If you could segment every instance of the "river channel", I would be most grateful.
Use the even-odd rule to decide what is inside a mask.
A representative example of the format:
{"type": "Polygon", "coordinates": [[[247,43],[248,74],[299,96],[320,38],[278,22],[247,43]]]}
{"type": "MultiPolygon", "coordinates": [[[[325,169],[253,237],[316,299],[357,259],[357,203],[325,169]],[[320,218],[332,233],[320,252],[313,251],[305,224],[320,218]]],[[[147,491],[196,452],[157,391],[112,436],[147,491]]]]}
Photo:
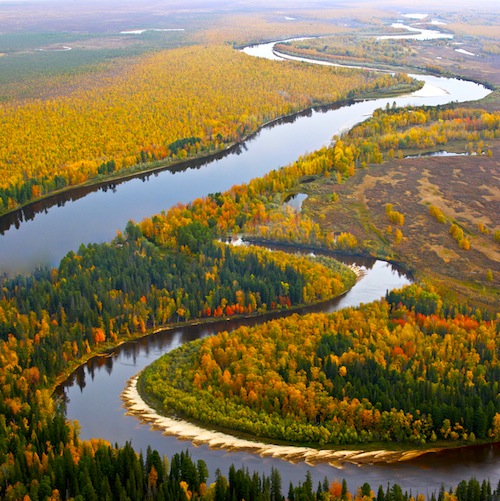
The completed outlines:
{"type": "MultiPolygon", "coordinates": [[[[489,91],[480,85],[456,79],[419,76],[426,83],[422,90],[409,96],[360,102],[340,108],[313,110],[266,127],[231,153],[209,161],[188,163],[185,170],[173,172],[167,170],[87,190],[78,190],[29,207],[0,221],[0,272],[11,273],[29,271],[40,265],[56,265],[69,250],[76,250],[81,243],[108,241],[131,219],[135,221],[167,209],[178,202],[186,202],[249,180],[293,161],[302,155],[328,144],[333,136],[341,133],[366,118],[376,109],[395,102],[399,105],[437,105],[457,101],[475,100],[484,97],[489,91]]],[[[310,471],[315,485],[326,477],[330,480],[345,478],[351,490],[368,481],[374,489],[380,484],[399,483],[406,489],[427,494],[438,489],[443,484],[447,488],[472,475],[479,479],[488,478],[495,483],[500,476],[500,447],[495,445],[429,454],[410,462],[391,464],[358,466],[347,464],[340,469],[328,464],[309,465],[303,462],[294,464],[270,457],[263,457],[238,451],[216,450],[167,437],[125,414],[120,397],[127,380],[164,353],[190,340],[214,334],[222,329],[231,330],[243,322],[252,323],[262,321],[258,319],[246,319],[169,330],[119,347],[110,357],[97,357],[78,369],[59,390],[61,397],[67,402],[67,419],[80,421],[82,439],[101,437],[113,443],[123,444],[129,440],[137,450],[145,450],[149,445],[167,456],[188,449],[194,460],[205,459],[213,480],[216,467],[225,474],[231,464],[268,474],[273,466],[280,470],[285,492],[289,481],[296,483],[305,479],[306,472],[310,471]]],[[[340,299],[321,306],[322,311],[329,311],[378,299],[388,290],[408,283],[410,279],[383,261],[359,261],[355,263],[365,268],[365,275],[351,291],[340,299]]],[[[269,50],[265,45],[256,50],[269,50]]]]}
{"type": "MultiPolygon", "coordinates": [[[[425,76],[417,76],[426,83],[421,90],[408,96],[370,100],[339,107],[315,109],[274,123],[266,127],[247,141],[229,152],[207,161],[197,161],[184,164],[185,169],[176,171],[164,170],[149,174],[142,174],[125,182],[115,181],[99,187],[77,189],[28,206],[16,212],[0,218],[0,273],[12,274],[31,271],[38,266],[57,266],[63,256],[71,250],[76,251],[81,244],[96,243],[112,240],[118,230],[123,230],[129,220],[138,221],[167,209],[179,202],[186,203],[196,198],[227,189],[236,184],[241,184],[294,161],[300,156],[329,144],[333,136],[340,134],[371,115],[374,110],[396,102],[397,106],[414,105],[435,105],[481,99],[491,92],[483,86],[463,80],[425,76]]],[[[273,44],[264,44],[244,50],[250,55],[277,59],[272,50],[273,44]]]]}
{"type": "MultiPolygon", "coordinates": [[[[170,436],[163,436],[160,431],[150,429],[149,425],[140,423],[135,416],[126,415],[120,396],[128,380],[163,354],[188,341],[215,334],[221,330],[231,330],[241,325],[253,325],[263,320],[255,317],[250,319],[234,320],[168,330],[119,347],[108,357],[96,357],[80,368],[59,389],[59,393],[66,402],[68,420],[78,420],[81,427],[81,438],[103,437],[112,443],[123,444],[129,440],[136,450],[145,451],[149,445],[168,457],[177,452],[188,450],[195,460],[204,459],[209,467],[212,481],[216,467],[226,474],[231,464],[268,474],[273,466],[280,470],[284,488],[291,482],[303,481],[308,470],[315,484],[326,477],[330,480],[345,478],[350,489],[354,490],[366,481],[374,488],[389,483],[398,483],[414,493],[419,492],[430,494],[444,484],[447,488],[472,475],[479,479],[488,478],[496,482],[500,476],[500,447],[495,445],[428,454],[416,460],[400,463],[357,466],[347,463],[337,467],[323,463],[311,465],[301,461],[294,464],[272,457],[263,457],[242,451],[211,449],[205,445],[196,446],[189,442],[170,436]]],[[[410,278],[386,262],[358,258],[347,262],[361,267],[364,272],[363,277],[345,296],[327,303],[304,309],[298,312],[331,311],[370,302],[380,298],[387,291],[410,283],[410,278]]]]}

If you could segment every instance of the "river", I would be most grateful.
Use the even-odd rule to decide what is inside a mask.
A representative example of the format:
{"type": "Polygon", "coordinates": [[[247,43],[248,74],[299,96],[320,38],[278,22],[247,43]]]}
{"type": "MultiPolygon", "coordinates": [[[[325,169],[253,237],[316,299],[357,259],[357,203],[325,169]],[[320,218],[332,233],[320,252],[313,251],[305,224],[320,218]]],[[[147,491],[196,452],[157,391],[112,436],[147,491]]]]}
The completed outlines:
{"type": "MultiPolygon", "coordinates": [[[[0,218],[0,273],[12,274],[31,271],[38,266],[56,266],[70,250],[76,251],[81,244],[96,243],[112,240],[118,230],[123,230],[129,220],[138,221],[167,209],[179,202],[186,203],[196,198],[227,189],[236,184],[241,184],[294,161],[300,156],[329,144],[333,136],[340,134],[371,115],[374,110],[396,102],[397,106],[414,105],[436,105],[480,99],[491,92],[484,87],[468,81],[430,76],[417,76],[426,83],[421,90],[409,96],[379,99],[355,103],[348,106],[316,109],[277,122],[264,128],[250,139],[229,152],[207,161],[197,161],[185,163],[185,170],[175,172],[165,170],[149,174],[142,174],[125,182],[114,181],[99,187],[77,189],[31,205],[14,213],[0,218]]],[[[245,49],[248,54],[274,58],[271,43],[245,49]]]]}
{"type": "MultiPolygon", "coordinates": [[[[410,96],[361,102],[337,109],[314,110],[265,128],[230,154],[205,162],[196,162],[179,172],[162,171],[151,175],[142,175],[123,183],[117,182],[90,190],[80,190],[37,204],[3,220],[2,235],[0,239],[0,272],[11,273],[30,270],[39,265],[55,265],[71,249],[76,250],[81,243],[107,241],[131,219],[136,220],[167,209],[179,201],[183,202],[242,183],[295,160],[299,156],[329,143],[333,135],[341,133],[367,117],[376,109],[394,101],[400,106],[410,104],[436,105],[456,101],[480,99],[489,92],[484,87],[465,81],[425,76],[419,77],[426,82],[422,90],[410,96]]],[[[293,464],[277,459],[234,451],[214,450],[162,435],[124,413],[120,396],[127,380],[164,353],[190,340],[216,333],[221,329],[234,329],[240,322],[229,321],[169,330],[120,347],[109,357],[98,357],[78,369],[59,390],[67,405],[67,418],[79,420],[82,438],[102,437],[113,443],[123,444],[129,440],[137,450],[145,450],[150,445],[168,456],[189,448],[194,460],[203,459],[207,462],[212,478],[217,467],[226,473],[230,464],[269,474],[272,465],[280,470],[285,492],[289,481],[302,482],[309,469],[316,486],[326,475],[329,480],[346,478],[349,488],[353,490],[366,481],[374,488],[396,482],[413,492],[431,493],[443,484],[447,488],[472,475],[479,479],[490,478],[494,483],[499,479],[500,448],[495,445],[429,455],[419,460],[405,463],[364,466],[344,465],[341,470],[327,464],[312,466],[302,462],[293,464]]],[[[366,275],[345,297],[327,304],[327,311],[371,301],[381,297],[387,290],[407,284],[410,279],[382,261],[362,262],[358,260],[357,264],[365,267],[366,275]]],[[[257,322],[261,320],[251,319],[244,322],[257,322]]]]}
{"type": "MultiPolygon", "coordinates": [[[[263,457],[245,452],[211,449],[205,445],[195,446],[190,442],[164,435],[125,413],[120,395],[129,379],[162,355],[186,342],[202,337],[212,335],[223,329],[229,331],[242,324],[251,325],[260,322],[259,317],[172,329],[122,346],[116,349],[111,357],[96,357],[80,368],[60,387],[58,392],[66,402],[68,420],[78,420],[81,427],[81,438],[103,437],[112,443],[124,444],[128,440],[138,450],[145,451],[149,445],[168,456],[188,449],[194,460],[202,459],[206,461],[213,481],[216,467],[226,474],[231,464],[268,474],[273,466],[280,470],[284,488],[292,481],[296,483],[305,479],[306,472],[310,471],[315,485],[326,477],[330,480],[345,478],[350,489],[354,490],[366,481],[374,488],[389,483],[399,483],[406,489],[426,494],[439,489],[442,483],[448,488],[473,475],[478,479],[489,478],[496,482],[500,476],[500,447],[495,445],[429,454],[419,459],[403,463],[356,466],[352,464],[344,464],[341,469],[327,464],[318,464],[314,466],[301,462],[294,464],[272,457],[263,457]]],[[[365,273],[362,279],[344,296],[325,304],[303,309],[300,313],[312,311],[331,311],[373,301],[384,295],[386,291],[408,284],[411,279],[386,262],[357,258],[346,263],[361,266],[365,273]]]]}

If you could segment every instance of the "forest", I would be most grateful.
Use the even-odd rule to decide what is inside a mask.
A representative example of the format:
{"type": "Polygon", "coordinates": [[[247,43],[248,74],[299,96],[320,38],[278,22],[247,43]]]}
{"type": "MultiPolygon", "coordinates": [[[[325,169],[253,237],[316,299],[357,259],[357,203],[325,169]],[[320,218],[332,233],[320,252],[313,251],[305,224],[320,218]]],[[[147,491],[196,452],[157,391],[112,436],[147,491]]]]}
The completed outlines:
{"type": "Polygon", "coordinates": [[[417,66],[417,52],[412,46],[411,41],[403,40],[382,40],[372,37],[346,34],[326,37],[295,41],[277,44],[276,50],[289,55],[312,58],[337,63],[363,67],[363,66],[376,64],[380,68],[394,68],[402,65],[409,66],[417,66]]]}
{"type": "MultiPolygon", "coordinates": [[[[312,302],[336,295],[353,283],[354,274],[322,259],[313,265],[309,259],[273,253],[263,249],[234,247],[218,242],[221,237],[242,231],[257,238],[353,252],[362,246],[349,232],[334,236],[306,215],[282,204],[304,178],[321,175],[341,183],[355,172],[388,155],[397,137],[445,137],[450,133],[475,145],[497,133],[498,118],[493,114],[451,106],[440,110],[384,110],[329,147],[299,159],[296,163],[241,186],[181,205],[136,224],[132,222],[109,244],[90,244],[68,254],[57,268],[3,280],[0,300],[1,336],[1,473],[5,499],[19,499],[31,490],[33,500],[38,492],[61,491],[54,468],[75,468],[100,445],[78,441],[77,429],[64,422],[64,415],[50,396],[55,379],[95,352],[173,322],[235,314],[247,314],[312,302]],[[388,143],[377,151],[378,135],[385,130],[388,143]]],[[[324,444],[392,440],[413,446],[441,441],[474,443],[495,438],[500,424],[498,402],[493,396],[498,375],[497,319],[488,312],[455,305],[442,305],[436,293],[414,288],[415,298],[408,292],[358,311],[350,310],[331,319],[310,317],[281,321],[262,328],[292,336],[301,322],[309,337],[279,344],[262,343],[262,348],[283,354],[275,360],[279,365],[246,382],[237,357],[232,362],[242,376],[235,377],[224,349],[235,355],[245,349],[245,343],[235,343],[225,334],[211,340],[197,376],[190,381],[195,392],[204,393],[208,380],[219,398],[226,400],[228,427],[234,428],[235,396],[247,403],[237,420],[251,425],[253,433],[324,444]],[[418,401],[396,400],[365,376],[375,370],[384,385],[397,385],[402,396],[412,394],[418,401]],[[276,385],[271,396],[262,382],[271,370],[276,385]],[[457,345],[451,342],[452,334],[463,340],[457,345]]],[[[197,407],[179,399],[183,413],[197,407]]],[[[111,448],[107,454],[118,458],[121,448],[111,448]]],[[[421,148],[425,141],[416,140],[410,145],[421,148]]],[[[388,204],[387,214],[398,212],[388,204]]],[[[82,472],[82,485],[88,480],[82,472]]]]}
{"type": "MultiPolygon", "coordinates": [[[[304,178],[321,175],[341,183],[367,162],[381,161],[390,151],[378,149],[369,132],[387,130],[389,136],[404,136],[419,124],[414,137],[433,136],[426,132],[437,119],[441,131],[449,131],[475,145],[497,129],[496,115],[452,107],[440,110],[382,110],[369,122],[328,147],[300,159],[294,164],[244,185],[178,206],[137,224],[132,222],[109,244],[90,244],[68,254],[55,269],[37,271],[31,275],[3,279],[0,299],[1,337],[1,394],[0,450],[2,495],[7,499],[20,499],[27,494],[33,499],[44,499],[51,488],[55,499],[65,496],[58,478],[72,478],[70,473],[54,473],[59,468],[86,468],[87,473],[78,473],[78,487],[65,487],[65,492],[79,491],[102,467],[87,466],[80,458],[93,456],[101,445],[78,441],[78,430],[64,421],[64,413],[50,397],[55,379],[92,354],[169,323],[225,315],[259,312],[317,301],[339,293],[352,284],[355,276],[326,259],[313,264],[304,258],[272,253],[263,249],[231,247],[218,241],[221,237],[242,231],[262,240],[291,242],[333,250],[358,251],[362,246],[352,234],[328,232],[306,215],[282,204],[304,178]],[[408,124],[398,129],[395,117],[408,124]]],[[[283,366],[270,369],[276,382],[283,382],[271,399],[258,377],[247,391],[217,356],[225,357],[222,345],[213,356],[208,350],[194,388],[201,393],[208,380],[220,383],[220,397],[231,393],[250,401],[247,423],[258,415],[254,433],[282,434],[283,426],[270,422],[284,402],[291,413],[283,416],[284,422],[294,421],[293,439],[320,443],[394,440],[414,445],[441,440],[470,443],[492,439],[498,431],[498,402],[492,396],[498,375],[497,320],[487,312],[454,305],[414,311],[410,298],[405,306],[399,304],[406,296],[402,296],[367,308],[362,314],[350,309],[342,321],[352,327],[339,337],[331,329],[316,340],[317,345],[295,340],[308,353],[294,352],[293,345],[277,348],[290,351],[278,360],[283,366]],[[393,401],[381,388],[366,381],[366,370],[375,370],[382,380],[420,397],[421,410],[407,401],[393,401]],[[463,336],[460,345],[454,347],[450,334],[463,336]],[[447,405],[437,406],[429,395],[444,399],[447,405]],[[362,337],[365,330],[373,337],[373,346],[362,337]],[[342,422],[337,415],[349,409],[348,419],[342,422]],[[436,355],[436,362],[427,369],[429,355],[436,355]],[[317,401],[332,403],[322,411],[317,401]],[[432,379],[419,380],[423,372],[432,379]],[[406,336],[403,344],[397,336],[406,336]]],[[[112,463],[116,465],[122,449],[106,445],[112,463]]],[[[428,296],[440,305],[433,292],[419,291],[419,301],[428,296]]],[[[331,321],[323,319],[310,330],[318,332],[331,321]]],[[[265,327],[276,332],[284,330],[279,322],[265,327]]],[[[86,488],[90,493],[100,485],[92,480],[86,488]]],[[[111,489],[117,493],[124,484],[121,479],[111,489]]],[[[313,320],[293,317],[297,324],[313,320]]]]}
{"type": "Polygon", "coordinates": [[[498,336],[500,329],[497,319],[486,311],[469,311],[444,303],[438,294],[414,285],[403,290],[389,292],[385,301],[329,314],[296,315],[264,324],[250,329],[243,327],[231,333],[223,332],[213,337],[185,345],[156,361],[141,375],[140,386],[147,397],[165,413],[189,417],[199,422],[287,443],[329,445],[376,443],[380,446],[385,442],[421,445],[438,440],[451,441],[499,440],[500,434],[500,401],[498,397],[498,383],[500,375],[498,336]]]}
{"type": "MultiPolygon", "coordinates": [[[[34,477],[30,486],[26,486],[20,481],[6,491],[4,499],[41,499],[52,500],[65,499],[118,501],[123,500],[236,501],[347,501],[355,500],[375,501],[421,501],[425,498],[423,494],[413,495],[397,484],[378,487],[376,493],[367,481],[354,492],[350,492],[345,481],[325,479],[314,486],[309,471],[304,480],[283,487],[280,472],[273,467],[269,475],[253,473],[244,468],[230,467],[226,476],[217,468],[214,482],[207,486],[208,468],[203,460],[194,461],[187,451],[175,454],[169,459],[160,455],[149,447],[145,455],[138,455],[128,442],[121,448],[113,448],[104,443],[92,442],[66,448],[58,457],[44,460],[49,467],[43,467],[36,453],[27,455],[26,463],[18,465],[19,478],[25,480],[30,474],[34,477]]],[[[490,482],[485,480],[481,482],[473,478],[459,482],[456,488],[447,491],[443,488],[430,494],[429,501],[493,501],[500,491],[500,485],[493,488],[490,482]]]]}
{"type": "Polygon", "coordinates": [[[106,346],[105,341],[114,343],[176,323],[196,319],[257,313],[325,300],[340,294],[354,283],[355,276],[352,271],[335,261],[324,258],[315,260],[282,252],[272,252],[262,248],[235,247],[215,242],[208,228],[195,221],[179,229],[176,249],[162,249],[145,239],[136,225],[129,223],[125,233],[108,244],[82,246],[77,253],[70,252],[61,262],[59,268],[40,272],[31,277],[20,276],[3,282],[0,294],[0,339],[7,344],[11,338],[20,340],[26,350],[21,362],[28,367],[33,365],[41,375],[52,379],[66,369],[68,363],[106,346]]]}
{"type": "MultiPolygon", "coordinates": [[[[0,280],[0,498],[8,500],[112,499],[261,500],[494,501],[500,494],[500,486],[472,478],[439,492],[413,493],[398,485],[370,486],[367,482],[351,493],[345,481],[326,478],[315,487],[310,476],[284,487],[277,469],[261,475],[233,466],[225,473],[185,452],[162,458],[156,450],[136,451],[130,443],[112,445],[101,439],[80,440],[78,423],[66,421],[64,404],[54,397],[54,386],[85,360],[123,343],[174,325],[284,310],[323,301],[343,293],[355,283],[355,273],[331,259],[332,252],[371,254],[374,249],[344,226],[339,214],[332,220],[287,206],[286,200],[317,180],[328,180],[343,187],[356,173],[417,151],[433,151],[450,144],[472,154],[491,159],[500,127],[499,111],[452,104],[446,107],[401,109],[389,106],[322,149],[250,183],[176,206],[136,223],[132,221],[109,243],[84,245],[66,255],[57,267],[0,280]],[[281,243],[325,252],[329,257],[306,257],[253,246],[234,246],[223,242],[238,234],[258,244],[281,243]]],[[[439,290],[421,283],[389,294],[379,302],[331,314],[297,315],[186,345],[150,367],[143,375],[142,390],[159,408],[271,440],[313,444],[318,447],[389,444],[403,448],[480,444],[500,440],[498,310],[452,301],[439,290]]],[[[208,24],[161,49],[133,49],[110,65],[78,48],[73,67],[45,68],[42,77],[16,79],[3,73],[0,113],[0,215],[61,189],[176,163],[222,150],[257,131],[263,124],[304,109],[381,94],[406,92],[420,85],[404,74],[392,75],[247,58],[234,48],[239,44],[279,35],[347,33],[346,16],[353,25],[374,14],[372,9],[356,15],[344,9],[341,24],[330,12],[310,12],[294,26],[278,17],[236,13],[224,18],[197,17],[208,24]]],[[[333,50],[311,42],[310,53],[348,57],[388,64],[416,57],[412,44],[372,43],[344,35],[333,50]]],[[[431,205],[427,210],[463,256],[478,246],[499,246],[500,228],[482,222],[473,230],[457,223],[442,206],[431,205]]],[[[404,244],[409,220],[395,193],[382,207],[396,245],[404,244]]],[[[62,42],[125,43],[109,32],[101,38],[67,32],[62,42]]],[[[25,57],[31,39],[52,41],[54,33],[32,34],[16,57],[25,57]]],[[[479,285],[498,280],[496,269],[478,280],[479,285]]],[[[330,190],[328,201],[335,208],[339,195],[330,190]]],[[[0,58],[11,63],[10,52],[2,50],[0,58]]],[[[29,57],[41,67],[35,48],[29,57]]]]}
{"type": "Polygon", "coordinates": [[[228,46],[192,46],[143,55],[98,73],[99,78],[89,81],[82,79],[82,86],[73,85],[73,92],[45,98],[7,101],[0,108],[0,175],[0,214],[55,191],[107,176],[149,169],[155,161],[170,163],[222,150],[255,132],[265,123],[310,107],[334,103],[384,87],[406,90],[419,85],[405,75],[385,76],[346,69],[330,68],[316,69],[306,65],[294,64],[278,66],[265,59],[254,60],[228,46]]]}

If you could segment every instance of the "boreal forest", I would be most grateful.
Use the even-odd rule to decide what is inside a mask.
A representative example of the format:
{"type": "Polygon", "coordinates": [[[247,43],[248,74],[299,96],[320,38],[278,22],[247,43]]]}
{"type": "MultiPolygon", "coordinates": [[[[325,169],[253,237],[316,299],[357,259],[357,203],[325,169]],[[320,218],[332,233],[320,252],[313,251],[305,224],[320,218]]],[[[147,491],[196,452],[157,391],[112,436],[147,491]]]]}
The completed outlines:
{"type": "MultiPolygon", "coordinates": [[[[193,447],[170,454],[160,453],[153,443],[138,450],[128,436],[117,444],[100,435],[87,439],[77,420],[69,420],[61,385],[89,360],[113,358],[119,348],[173,328],[255,319],[256,323],[184,343],[151,363],[137,378],[138,394],[158,415],[267,444],[332,451],[397,451],[423,457],[435,450],[478,448],[492,452],[500,441],[500,222],[499,9],[423,4],[432,13],[426,22],[396,3],[342,5],[250,2],[172,5],[85,2],[69,6],[57,0],[0,4],[0,110],[0,221],[35,207],[38,215],[50,210],[43,204],[53,196],[165,170],[181,173],[194,161],[226,154],[281,118],[385,97],[387,105],[360,117],[324,145],[249,181],[174,205],[138,221],[131,220],[108,241],[82,242],[55,264],[49,262],[22,273],[11,273],[0,260],[0,494],[2,500],[262,500],[493,501],[500,496],[500,478],[476,478],[464,467],[461,480],[417,492],[393,475],[376,485],[367,481],[349,485],[338,469],[317,481],[314,462],[305,476],[284,480],[278,465],[261,472],[236,463],[225,470],[214,461],[204,461],[193,447]],[[301,312],[349,293],[364,276],[361,267],[341,263],[344,257],[377,259],[400,265],[413,284],[385,292],[378,300],[332,312],[301,312]],[[478,101],[402,107],[395,100],[424,90],[421,73],[478,83],[486,96],[478,101]],[[390,40],[409,31],[397,21],[403,16],[411,31],[442,28],[445,38],[390,40]],[[241,49],[278,40],[271,58],[253,57],[241,49]],[[305,197],[300,208],[287,203],[298,195],[305,197]],[[305,60],[272,60],[278,56],[305,60]]],[[[7,232],[29,231],[29,221],[20,217],[0,235],[0,251],[7,232]]],[[[288,148],[286,139],[272,148],[288,148]]]]}

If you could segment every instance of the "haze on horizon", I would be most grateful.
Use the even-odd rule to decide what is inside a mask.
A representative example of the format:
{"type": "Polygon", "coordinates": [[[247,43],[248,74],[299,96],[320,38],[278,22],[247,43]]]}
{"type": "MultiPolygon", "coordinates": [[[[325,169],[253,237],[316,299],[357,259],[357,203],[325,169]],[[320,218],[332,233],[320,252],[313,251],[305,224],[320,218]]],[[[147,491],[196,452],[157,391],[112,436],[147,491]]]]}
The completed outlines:
{"type": "Polygon", "coordinates": [[[407,0],[382,0],[378,3],[371,0],[310,0],[306,2],[299,0],[220,0],[146,0],[139,3],[132,0],[0,0],[0,34],[37,31],[80,32],[109,32],[137,27],[145,27],[152,22],[162,27],[171,22],[175,28],[187,22],[191,15],[206,16],[225,14],[261,13],[280,14],[287,17],[288,22],[294,21],[293,16],[301,13],[325,10],[334,11],[338,9],[342,11],[372,9],[394,13],[428,13],[432,15],[459,12],[465,9],[485,13],[499,10],[497,0],[443,0],[438,3],[431,0],[423,0],[417,5],[407,0]]]}
{"type": "Polygon", "coordinates": [[[130,11],[141,12],[145,11],[156,12],[225,11],[266,10],[284,9],[289,10],[307,10],[321,8],[336,9],[334,8],[370,7],[400,9],[411,11],[421,11],[427,9],[433,12],[450,10],[455,11],[465,8],[472,10],[480,9],[486,7],[498,6],[498,0],[443,0],[437,4],[434,0],[421,0],[416,7],[414,2],[409,0],[383,0],[375,2],[374,0],[309,0],[305,2],[298,0],[274,0],[270,2],[265,0],[146,0],[139,3],[133,0],[7,0],[0,0],[0,18],[6,12],[19,9],[42,8],[58,7],[63,12],[91,9],[106,10],[112,7],[121,11],[130,11]]]}

